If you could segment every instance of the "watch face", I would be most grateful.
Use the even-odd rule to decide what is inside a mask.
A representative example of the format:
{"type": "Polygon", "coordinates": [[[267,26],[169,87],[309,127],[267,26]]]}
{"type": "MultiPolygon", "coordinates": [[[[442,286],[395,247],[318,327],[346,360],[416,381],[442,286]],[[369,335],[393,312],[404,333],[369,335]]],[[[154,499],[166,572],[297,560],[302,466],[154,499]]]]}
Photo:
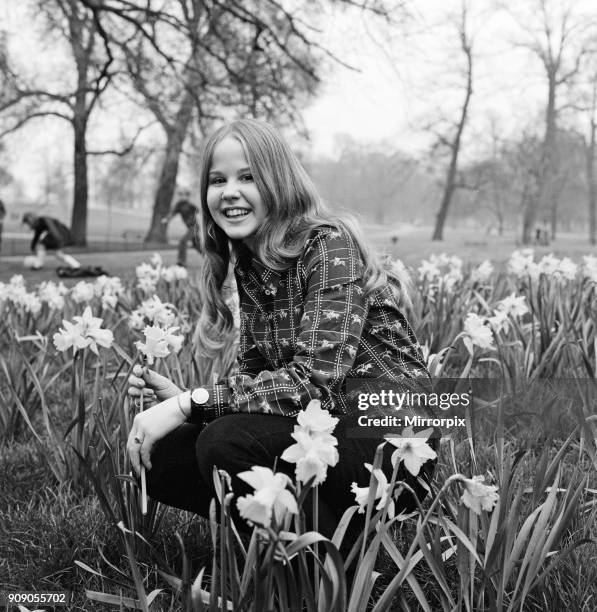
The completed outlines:
{"type": "Polygon", "coordinates": [[[197,388],[192,391],[191,398],[194,403],[199,404],[206,404],[209,399],[209,395],[208,391],[204,388],[197,388]]]}

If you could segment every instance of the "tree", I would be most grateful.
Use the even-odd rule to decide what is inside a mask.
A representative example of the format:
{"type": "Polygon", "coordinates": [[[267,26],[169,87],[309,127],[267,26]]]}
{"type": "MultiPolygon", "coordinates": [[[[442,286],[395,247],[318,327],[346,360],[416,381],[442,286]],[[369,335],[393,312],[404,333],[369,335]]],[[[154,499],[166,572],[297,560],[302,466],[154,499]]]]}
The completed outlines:
{"type": "Polygon", "coordinates": [[[458,162],[461,149],[463,135],[469,116],[469,111],[473,90],[473,42],[468,29],[469,25],[467,19],[468,10],[466,0],[462,0],[460,16],[456,24],[460,45],[465,61],[465,75],[464,96],[458,118],[451,136],[439,135],[439,144],[447,148],[449,155],[449,161],[444,182],[441,202],[438,210],[432,237],[433,242],[443,240],[444,226],[453,197],[457,188],[458,170],[458,162]]]}
{"type": "Polygon", "coordinates": [[[87,211],[88,201],[87,132],[90,116],[100,97],[109,85],[112,75],[109,69],[111,61],[110,55],[103,53],[98,47],[97,25],[92,12],[76,0],[45,0],[35,5],[45,18],[48,30],[60,32],[67,41],[75,69],[71,84],[65,78],[61,84],[54,78],[51,85],[44,84],[42,76],[38,75],[37,82],[29,83],[12,67],[5,50],[0,68],[0,82],[3,92],[0,105],[0,112],[4,113],[9,124],[0,134],[1,136],[18,129],[31,120],[42,117],[57,117],[69,122],[73,130],[73,162],[74,180],[71,228],[75,244],[85,246],[87,238],[87,211]]]}
{"type": "Polygon", "coordinates": [[[518,44],[539,58],[546,82],[546,96],[544,128],[541,150],[541,155],[536,184],[529,195],[523,216],[522,240],[524,244],[530,243],[533,228],[541,212],[551,219],[552,237],[556,233],[558,180],[557,173],[557,142],[558,116],[561,109],[558,98],[566,87],[570,85],[579,72],[581,62],[589,47],[588,33],[593,24],[590,20],[576,12],[573,1],[535,0],[530,11],[523,12],[509,10],[525,33],[525,39],[518,44]]]}
{"type": "Polygon", "coordinates": [[[589,129],[588,138],[584,141],[585,146],[587,192],[588,216],[589,221],[588,234],[590,244],[595,245],[597,241],[597,184],[595,174],[595,163],[597,120],[597,78],[592,78],[592,89],[590,102],[589,123],[589,129]]]}
{"type": "MultiPolygon", "coordinates": [[[[312,31],[297,11],[289,12],[283,3],[273,0],[263,2],[240,0],[224,3],[219,0],[168,0],[155,10],[148,2],[125,0],[79,0],[95,12],[99,23],[117,24],[117,27],[103,27],[107,44],[118,48],[136,90],[165,133],[164,159],[155,197],[152,220],[146,240],[166,241],[166,229],[160,219],[168,213],[175,188],[180,157],[190,125],[196,125],[199,138],[216,122],[239,114],[300,124],[300,109],[306,97],[313,93],[318,79],[318,66],[325,52],[310,36],[312,31]]],[[[303,10],[314,11],[317,4],[313,3],[303,10]]]]}
{"type": "Polygon", "coordinates": [[[584,81],[581,85],[578,103],[572,106],[574,110],[581,113],[581,117],[587,122],[586,128],[578,130],[578,135],[583,148],[588,220],[588,237],[590,244],[597,244],[597,179],[595,169],[597,138],[597,70],[595,66],[595,56],[593,52],[589,58],[584,81]]]}

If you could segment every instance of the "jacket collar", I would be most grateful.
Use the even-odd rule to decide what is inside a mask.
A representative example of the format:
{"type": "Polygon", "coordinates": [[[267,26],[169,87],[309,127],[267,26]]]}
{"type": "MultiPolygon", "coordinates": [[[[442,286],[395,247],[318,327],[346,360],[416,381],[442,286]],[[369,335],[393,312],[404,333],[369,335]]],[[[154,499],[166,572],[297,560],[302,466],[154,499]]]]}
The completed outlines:
{"type": "Polygon", "coordinates": [[[283,271],[273,269],[266,266],[258,260],[250,255],[250,251],[244,251],[239,254],[235,267],[235,272],[242,280],[251,282],[260,287],[263,292],[267,295],[276,295],[283,271]]]}

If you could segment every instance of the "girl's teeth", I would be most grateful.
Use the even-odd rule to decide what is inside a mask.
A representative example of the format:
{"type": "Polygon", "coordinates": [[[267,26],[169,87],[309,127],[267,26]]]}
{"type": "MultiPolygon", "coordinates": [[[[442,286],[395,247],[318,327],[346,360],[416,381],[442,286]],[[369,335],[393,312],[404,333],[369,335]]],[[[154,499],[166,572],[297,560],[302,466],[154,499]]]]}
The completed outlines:
{"type": "Polygon", "coordinates": [[[230,210],[225,212],[225,216],[230,217],[235,217],[247,215],[249,211],[238,209],[240,210],[230,210]]]}

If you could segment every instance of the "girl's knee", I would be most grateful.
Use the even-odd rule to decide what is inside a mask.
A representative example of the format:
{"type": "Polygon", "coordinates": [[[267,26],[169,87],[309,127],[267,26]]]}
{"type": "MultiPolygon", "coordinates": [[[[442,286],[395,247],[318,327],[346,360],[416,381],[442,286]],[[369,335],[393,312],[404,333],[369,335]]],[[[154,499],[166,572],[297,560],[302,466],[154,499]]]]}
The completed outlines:
{"type": "Polygon", "coordinates": [[[199,469],[205,478],[210,478],[214,467],[228,471],[234,468],[243,453],[243,445],[247,445],[247,438],[243,431],[226,423],[227,418],[223,417],[212,422],[205,427],[197,439],[195,449],[199,469]]]}

